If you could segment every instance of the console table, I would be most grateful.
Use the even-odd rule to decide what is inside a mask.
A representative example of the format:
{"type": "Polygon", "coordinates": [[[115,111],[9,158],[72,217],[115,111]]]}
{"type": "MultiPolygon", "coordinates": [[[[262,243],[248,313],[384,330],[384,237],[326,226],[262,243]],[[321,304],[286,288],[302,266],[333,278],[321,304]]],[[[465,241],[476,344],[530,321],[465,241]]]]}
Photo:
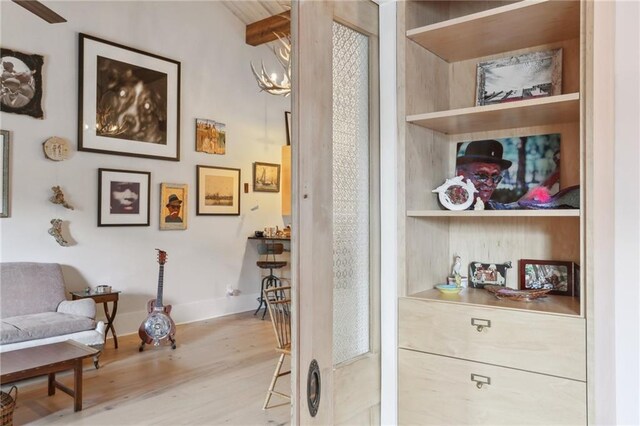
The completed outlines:
{"type": "Polygon", "coordinates": [[[105,332],[105,340],[110,329],[112,334],[115,348],[118,349],[118,344],[116,332],[114,327],[114,323],[116,315],[120,291],[113,291],[108,293],[86,292],[80,291],[78,292],[71,292],[72,300],[91,298],[95,301],[96,304],[103,303],[104,310],[107,321],[105,332]],[[109,311],[108,302],[113,302],[113,307],[112,312],[109,311]]]}

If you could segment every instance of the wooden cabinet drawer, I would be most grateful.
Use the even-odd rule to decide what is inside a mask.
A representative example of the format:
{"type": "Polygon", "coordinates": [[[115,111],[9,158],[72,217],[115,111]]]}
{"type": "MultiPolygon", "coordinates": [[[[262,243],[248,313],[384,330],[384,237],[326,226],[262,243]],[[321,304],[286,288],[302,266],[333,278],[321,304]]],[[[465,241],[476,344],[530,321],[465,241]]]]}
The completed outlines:
{"type": "Polygon", "coordinates": [[[399,423],[403,425],[508,425],[586,425],[586,386],[584,382],[499,367],[441,356],[399,349],[399,423]],[[490,380],[490,384],[484,384],[480,389],[471,378],[473,374],[477,380],[490,380]]]}
{"type": "Polygon", "coordinates": [[[420,300],[401,297],[399,301],[399,347],[405,348],[542,373],[560,376],[578,380],[586,381],[585,319],[551,315],[420,300]],[[477,325],[485,325],[479,332],[477,325]]]}

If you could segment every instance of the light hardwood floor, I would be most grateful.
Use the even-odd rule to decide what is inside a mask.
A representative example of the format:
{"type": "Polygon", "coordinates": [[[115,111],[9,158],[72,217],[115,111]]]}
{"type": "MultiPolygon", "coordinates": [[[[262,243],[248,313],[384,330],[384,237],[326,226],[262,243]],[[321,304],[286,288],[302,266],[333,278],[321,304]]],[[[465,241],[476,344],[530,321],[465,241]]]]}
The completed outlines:
{"type": "MultiPolygon", "coordinates": [[[[138,353],[138,335],[119,336],[119,349],[114,349],[111,339],[101,357],[101,369],[95,370],[91,362],[86,362],[84,368],[83,410],[74,414],[72,398],[58,390],[53,397],[47,396],[46,377],[18,383],[19,393],[14,419],[14,424],[99,425],[191,424],[198,425],[283,425],[289,423],[290,409],[289,403],[264,411],[262,405],[278,356],[275,350],[275,338],[270,321],[257,319],[250,312],[178,326],[176,335],[178,347],[174,352],[168,345],[155,348],[147,346],[144,352],[138,353]]],[[[285,376],[278,381],[277,389],[290,395],[290,380],[285,376]]],[[[58,375],[63,383],[72,386],[72,374],[58,375]]]]}

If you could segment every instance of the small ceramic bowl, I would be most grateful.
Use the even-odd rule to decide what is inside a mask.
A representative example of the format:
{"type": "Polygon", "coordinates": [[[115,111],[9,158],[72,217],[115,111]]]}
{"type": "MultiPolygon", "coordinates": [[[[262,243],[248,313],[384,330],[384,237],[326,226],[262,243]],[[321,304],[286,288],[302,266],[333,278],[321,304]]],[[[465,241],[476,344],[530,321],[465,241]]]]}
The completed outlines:
{"type": "Polygon", "coordinates": [[[441,284],[435,286],[441,293],[446,294],[456,294],[460,293],[461,290],[462,292],[463,287],[456,287],[455,285],[445,284],[441,284]]]}

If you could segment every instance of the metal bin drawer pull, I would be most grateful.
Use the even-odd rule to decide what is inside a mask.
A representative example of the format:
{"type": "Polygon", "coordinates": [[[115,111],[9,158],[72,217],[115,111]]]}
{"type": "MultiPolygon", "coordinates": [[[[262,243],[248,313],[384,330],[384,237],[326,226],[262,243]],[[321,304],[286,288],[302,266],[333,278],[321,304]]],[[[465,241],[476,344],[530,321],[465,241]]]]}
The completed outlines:
{"type": "Polygon", "coordinates": [[[482,389],[483,385],[490,385],[491,381],[490,377],[483,376],[475,374],[471,374],[471,381],[472,381],[476,382],[476,385],[478,389],[482,389]]]}
{"type": "Polygon", "coordinates": [[[485,327],[490,329],[491,325],[491,321],[490,320],[475,318],[471,318],[471,325],[476,327],[476,328],[478,332],[482,332],[485,327]]]}

